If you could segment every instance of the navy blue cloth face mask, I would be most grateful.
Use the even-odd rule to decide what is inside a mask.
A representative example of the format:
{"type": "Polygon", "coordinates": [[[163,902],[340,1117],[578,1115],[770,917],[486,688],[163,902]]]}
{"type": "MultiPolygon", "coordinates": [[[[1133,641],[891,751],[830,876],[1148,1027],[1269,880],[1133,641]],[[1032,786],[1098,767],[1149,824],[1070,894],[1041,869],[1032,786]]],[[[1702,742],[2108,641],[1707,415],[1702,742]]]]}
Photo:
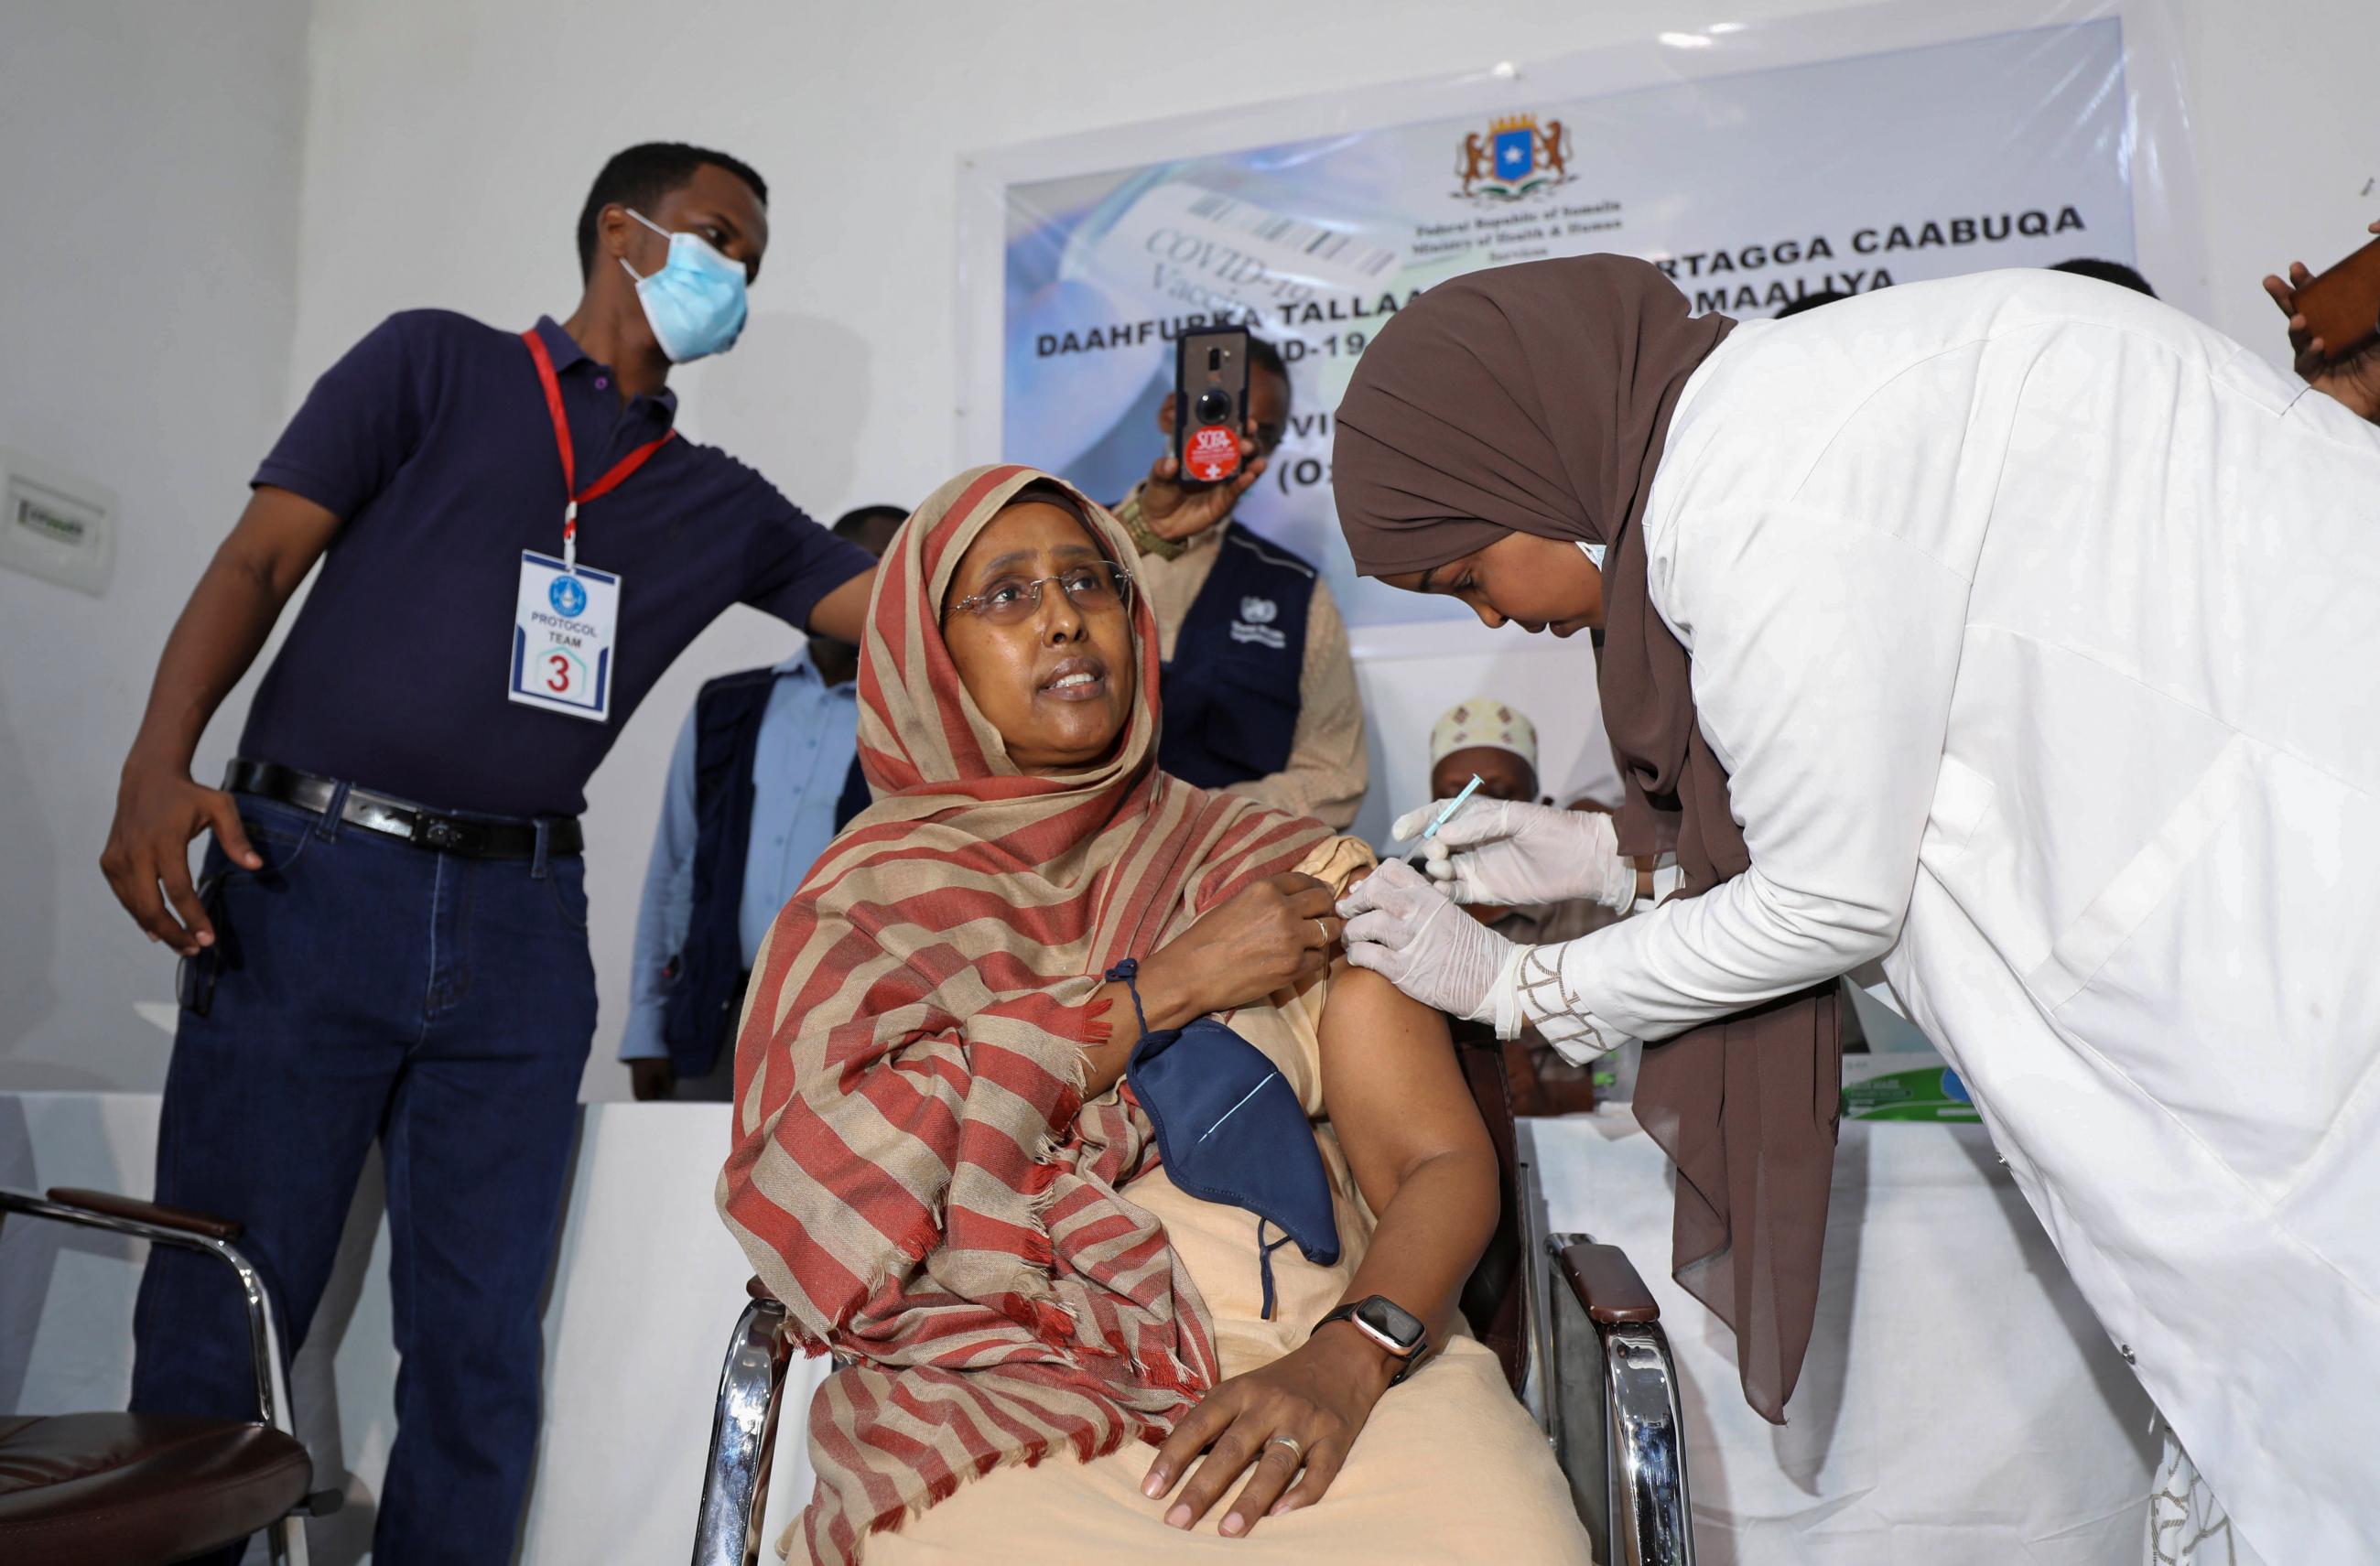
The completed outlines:
{"type": "Polygon", "coordinates": [[[1294,1088],[1270,1059],[1220,1021],[1204,1016],[1177,1030],[1148,1031],[1135,984],[1137,961],[1126,958],[1105,976],[1130,989],[1143,1033],[1127,1060],[1125,1078],[1154,1128],[1164,1168],[1176,1187],[1199,1199],[1238,1207],[1258,1215],[1258,1256],[1265,1320],[1273,1318],[1276,1301],[1270,1253],[1293,1240],[1305,1257],[1317,1265],[1334,1265],[1341,1253],[1330,1184],[1314,1134],[1294,1088]],[[1281,1238],[1266,1241],[1266,1227],[1281,1230],[1281,1238]]]}

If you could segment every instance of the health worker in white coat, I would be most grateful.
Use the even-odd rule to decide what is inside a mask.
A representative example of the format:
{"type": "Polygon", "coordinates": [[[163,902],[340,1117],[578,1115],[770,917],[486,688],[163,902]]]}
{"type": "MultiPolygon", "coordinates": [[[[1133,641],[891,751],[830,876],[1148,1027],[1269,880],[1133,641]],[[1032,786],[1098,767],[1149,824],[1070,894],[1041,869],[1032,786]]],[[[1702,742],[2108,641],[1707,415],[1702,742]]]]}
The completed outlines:
{"type": "MultiPolygon", "coordinates": [[[[2240,1559],[2316,1566],[2380,1556],[2380,431],[2168,306],[2089,279],[2022,271],[1897,286],[1780,323],[1700,317],[1645,262],[1598,256],[1498,268],[1436,285],[1375,337],[1340,408],[1333,479],[1345,535],[1364,574],[1465,601],[1489,626],[1604,631],[1598,688],[1629,797],[1619,819],[1473,800],[1442,831],[1436,883],[1391,862],[1344,904],[1351,957],[1451,1014],[1536,1029],[1576,1059],[1631,1038],[1689,1040],[1664,1083],[1666,1044],[1646,1050],[1639,1114],[1687,1168],[1697,1140],[1743,1140],[1730,1116],[1834,1095],[1826,981],[1879,957],[1896,997],[1964,1077],[2015,1180],[2164,1416],[2172,1480],[2227,1509],[2240,1559]],[[1557,947],[1512,947],[1448,902],[1628,901],[1627,855],[1671,854],[1684,886],[1650,911],[1557,947]]],[[[1755,1351],[1724,1281],[1701,1287],[1755,1351]]]]}

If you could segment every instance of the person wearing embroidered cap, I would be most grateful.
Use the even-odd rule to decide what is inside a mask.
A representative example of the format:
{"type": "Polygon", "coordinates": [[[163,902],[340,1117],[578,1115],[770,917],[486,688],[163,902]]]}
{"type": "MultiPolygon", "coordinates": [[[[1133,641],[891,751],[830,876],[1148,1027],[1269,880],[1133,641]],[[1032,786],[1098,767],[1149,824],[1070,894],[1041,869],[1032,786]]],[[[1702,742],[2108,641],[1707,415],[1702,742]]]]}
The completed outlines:
{"type": "Polygon", "coordinates": [[[1532,1024],[1575,1054],[1646,1038],[1635,1112],[1678,1164],[1677,1277],[1735,1328],[1745,1394],[1780,1419],[1810,1332],[1840,1089],[1837,977],[1879,957],[1897,997],[1958,1070],[2081,1289],[2161,1409],[2174,1483],[2228,1517],[2234,1552],[2278,1562],[2380,1560],[2369,1472],[2380,1428],[2380,1253],[2371,1244],[2380,1168],[2380,989],[2369,980],[2380,889],[2380,681],[2368,645],[2380,598],[2380,437],[2227,339],[2154,298],[2052,272],[2019,271],[1894,286],[1782,323],[1700,316],[1652,265],[1602,255],[1487,270],[1433,286],[1367,346],[1338,413],[1333,486],[1358,569],[1402,588],[1459,597],[1489,626],[1598,632],[1597,688],[1627,792],[1617,821],[1508,804],[1450,820],[1443,887],[1392,861],[1343,901],[1351,959],[1457,1015],[1532,1024]],[[1645,915],[1555,946],[1513,946],[1449,909],[1612,882],[1615,858],[1674,851],[1684,886],[1645,915]]]}
{"type": "MultiPolygon", "coordinates": [[[[1529,718],[1493,697],[1475,697],[1448,709],[1431,732],[1430,793],[1434,801],[1455,797],[1475,775],[1482,783],[1462,812],[1475,823],[1500,802],[1531,806],[1552,801],[1540,798],[1536,732],[1529,718]]],[[[1606,901],[1583,895],[1514,906],[1479,901],[1464,904],[1471,915],[1501,939],[1522,945],[1551,944],[1574,939],[1624,917],[1641,881],[1649,892],[1649,877],[1620,876],[1606,901]]],[[[1592,1099],[1587,1067],[1560,1055],[1526,1024],[1503,1047],[1518,1112],[1539,1114],[1586,1107],[1592,1099]]],[[[1394,823],[1393,832],[1409,841],[1438,811],[1435,803],[1409,812],[1394,823]]],[[[1424,855],[1433,865],[1447,867],[1451,856],[1441,837],[1425,843],[1424,855]]]]}
{"type": "Polygon", "coordinates": [[[1490,698],[1475,697],[1451,707],[1434,725],[1430,739],[1432,797],[1449,798],[1475,773],[1483,779],[1480,794],[1490,799],[1533,801],[1537,794],[1537,749],[1535,725],[1507,704],[1490,698]]]}
{"type": "MultiPolygon", "coordinates": [[[[256,475],[247,504],[165,643],[142,724],[124,766],[103,871],[137,924],[182,957],[180,1012],[161,1112],[155,1199],[234,1218],[285,1313],[281,1342],[295,1354],[325,1291],[360,1171],[376,1140],[385,1154],[402,1377],[372,1557],[383,1566],[510,1560],[540,1423],[540,1311],[597,1010],[578,817],[589,780],[655,681],[710,623],[740,601],[825,636],[856,639],[874,560],[817,525],[751,467],[678,433],[672,368],[736,345],[770,237],[765,184],[747,164],[714,150],[657,142],[621,152],[598,173],[575,229],[581,292],[570,314],[517,331],[426,309],[391,315],[323,373],[256,475]],[[313,587],[258,687],[224,789],[203,787],[189,771],[200,734],[310,572],[313,587]],[[211,828],[203,871],[193,884],[188,844],[211,828]]],[[[134,1409],[146,1413],[252,1418],[257,1404],[241,1307],[205,1257],[160,1246],[150,1257],[135,1320],[134,1409]]]]}
{"type": "MultiPolygon", "coordinates": [[[[1434,878],[1455,883],[1476,871],[1477,855],[1455,858],[1452,846],[1505,836],[1503,822],[1531,819],[1527,813],[1552,802],[1540,799],[1536,728],[1529,720],[1504,702],[1478,696],[1450,708],[1432,729],[1430,785],[1433,800],[1447,801],[1460,795],[1475,774],[1481,781],[1474,799],[1460,809],[1461,827],[1450,822],[1424,843],[1422,851],[1434,878]],[[1522,807],[1517,816],[1503,809],[1507,805],[1522,807]]],[[[1574,894],[1569,888],[1570,870],[1547,879],[1534,873],[1538,855],[1508,868],[1503,889],[1513,901],[1463,896],[1482,922],[1515,940],[1525,929],[1539,942],[1568,939],[1629,913],[1642,883],[1648,892],[1650,879],[1612,853],[1595,859],[1609,871],[1603,882],[1574,894]],[[1524,916],[1504,929],[1509,916],[1524,916]]],[[[1391,825],[1391,838],[1399,843],[1418,839],[1441,807],[1434,804],[1411,809],[1391,825]]],[[[1590,843],[1609,829],[1586,820],[1579,825],[1590,843]]]]}
{"type": "MultiPolygon", "coordinates": [[[[1493,807],[1501,802],[1533,807],[1552,802],[1539,796],[1536,730],[1529,719],[1501,700],[1479,696],[1456,704],[1443,713],[1432,731],[1430,785],[1433,801],[1453,798],[1476,775],[1482,783],[1461,814],[1471,819],[1464,831],[1476,835],[1481,819],[1501,818],[1493,807]]],[[[1624,916],[1633,906],[1640,889],[1649,892],[1650,878],[1626,867],[1602,896],[1565,897],[1549,903],[1510,905],[1474,902],[1467,905],[1481,921],[1509,939],[1544,944],[1572,939],[1624,916]]],[[[1423,845],[1425,855],[1443,880],[1460,876],[1443,831],[1423,845]]],[[[1401,842],[1417,835],[1439,808],[1435,804],[1407,813],[1394,823],[1392,832],[1401,842]]]]}

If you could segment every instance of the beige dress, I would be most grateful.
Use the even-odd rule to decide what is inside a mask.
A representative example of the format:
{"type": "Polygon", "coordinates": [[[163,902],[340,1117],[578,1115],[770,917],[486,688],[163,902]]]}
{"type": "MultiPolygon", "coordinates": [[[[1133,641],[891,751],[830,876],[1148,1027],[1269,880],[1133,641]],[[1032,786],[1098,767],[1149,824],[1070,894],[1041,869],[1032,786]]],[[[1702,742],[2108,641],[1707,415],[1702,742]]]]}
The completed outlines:
{"type": "MultiPolygon", "coordinates": [[[[1035,1468],[1001,1468],[865,1547],[867,1566],[1048,1566],[1054,1561],[1292,1563],[1436,1566],[1490,1560],[1507,1566],[1592,1566],[1589,1549],[1546,1440],[1511,1390],[1492,1353],[1461,1336],[1378,1403],[1330,1491],[1313,1507],[1260,1521],[1248,1536],[1228,1539],[1218,1531],[1237,1485],[1189,1532],[1164,1526],[1160,1517],[1175,1498],[1151,1501],[1139,1489],[1157,1448],[1136,1443],[1087,1464],[1054,1456],[1035,1468]]],[[[1225,1376],[1238,1376],[1286,1354],[1342,1298],[1361,1261],[1374,1224],[1323,1114],[1318,1028],[1330,980],[1280,1004],[1226,1014],[1224,1020],[1279,1065],[1307,1110],[1333,1188],[1342,1258],[1328,1268],[1308,1262],[1293,1244],[1272,1253],[1278,1305],[1275,1320],[1262,1320],[1255,1214],[1183,1194],[1160,1169],[1129,1185],[1125,1194],[1159,1218],[1209,1308],[1225,1376]]],[[[1319,847],[1299,868],[1338,884],[1369,867],[1368,851],[1341,838],[1319,847]]]]}

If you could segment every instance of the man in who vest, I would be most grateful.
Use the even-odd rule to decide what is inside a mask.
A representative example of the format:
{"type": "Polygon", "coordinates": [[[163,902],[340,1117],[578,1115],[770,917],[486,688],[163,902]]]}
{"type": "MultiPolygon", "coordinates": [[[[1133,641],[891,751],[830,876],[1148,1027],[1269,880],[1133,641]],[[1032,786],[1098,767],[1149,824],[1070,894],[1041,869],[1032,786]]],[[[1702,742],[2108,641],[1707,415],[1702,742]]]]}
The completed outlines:
{"type": "Polygon", "coordinates": [[[1313,565],[1231,517],[1237,500],[1259,476],[1288,428],[1292,383],[1278,348],[1252,336],[1248,392],[1251,459],[1232,483],[1185,490],[1170,448],[1176,416],[1172,395],[1160,399],[1157,419],[1170,449],[1115,510],[1142,552],[1134,569],[1160,625],[1164,721],[1159,759],[1164,770],[1199,786],[1227,790],[1343,830],[1362,805],[1368,776],[1361,705],[1343,623],[1330,590],[1313,565]]]}
{"type": "MultiPolygon", "coordinates": [[[[281,1341],[295,1352],[322,1294],[363,1159],[377,1136],[386,1163],[399,1426],[380,1501],[373,1559],[382,1566],[509,1560],[539,1423],[540,1315],[596,1006],[577,820],[586,782],[655,679],[711,619],[739,601],[845,641],[858,639],[874,561],[812,522],[754,470],[675,433],[671,367],[734,345],[768,239],[765,185],[747,165],[714,151],[655,143],[623,152],[600,173],[577,226],[583,294],[570,318],[518,332],[431,310],[393,315],[323,374],[254,480],[252,496],[170,636],[123,779],[103,868],[135,921],[182,955],[180,1016],[160,1123],[156,1199],[235,1218],[285,1312],[281,1341]],[[200,734],[318,558],[319,579],[259,688],[224,790],[204,788],[188,771],[200,734]],[[208,828],[214,836],[194,886],[186,845],[208,828]]],[[[252,1416],[255,1401],[239,1304],[201,1256],[159,1249],[138,1302],[135,1409],[252,1416]]]]}

